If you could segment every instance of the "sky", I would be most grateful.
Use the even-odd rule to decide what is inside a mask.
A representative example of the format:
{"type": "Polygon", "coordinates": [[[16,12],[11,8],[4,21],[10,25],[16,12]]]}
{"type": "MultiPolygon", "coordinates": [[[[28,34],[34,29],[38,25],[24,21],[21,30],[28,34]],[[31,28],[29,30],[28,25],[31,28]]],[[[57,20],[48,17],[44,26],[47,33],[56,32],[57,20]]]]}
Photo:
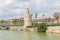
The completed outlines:
{"type": "Polygon", "coordinates": [[[41,17],[43,13],[44,15],[45,13],[46,17],[52,16],[54,13],[55,12],[59,12],[60,10],[60,0],[0,0],[0,19],[7,19],[11,18],[24,17],[24,16],[26,13],[26,8],[29,8],[30,13],[33,15],[33,19],[35,15],[36,12],[38,15],[38,17],[41,17]]]}

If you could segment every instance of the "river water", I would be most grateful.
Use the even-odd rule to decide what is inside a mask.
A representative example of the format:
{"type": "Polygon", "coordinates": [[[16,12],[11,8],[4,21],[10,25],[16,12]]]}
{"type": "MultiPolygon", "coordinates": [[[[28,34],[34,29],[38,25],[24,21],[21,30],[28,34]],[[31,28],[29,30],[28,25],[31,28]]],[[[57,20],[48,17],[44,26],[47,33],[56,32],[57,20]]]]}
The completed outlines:
{"type": "Polygon", "coordinates": [[[60,40],[60,34],[56,34],[52,33],[53,34],[49,33],[42,33],[32,32],[28,32],[16,31],[12,31],[4,30],[0,30],[0,40],[60,40]]]}

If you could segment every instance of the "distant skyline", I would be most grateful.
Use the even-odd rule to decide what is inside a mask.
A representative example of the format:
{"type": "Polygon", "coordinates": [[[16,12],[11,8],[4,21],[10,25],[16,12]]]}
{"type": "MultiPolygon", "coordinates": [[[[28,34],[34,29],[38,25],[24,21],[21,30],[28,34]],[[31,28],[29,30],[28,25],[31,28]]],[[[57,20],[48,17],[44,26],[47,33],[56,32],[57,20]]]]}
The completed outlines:
{"type": "Polygon", "coordinates": [[[41,17],[43,13],[44,15],[45,13],[46,17],[52,16],[54,12],[60,12],[60,0],[0,0],[0,19],[7,19],[11,18],[20,17],[24,16],[26,12],[26,8],[28,7],[31,14],[33,14],[33,18],[35,14],[36,12],[40,18],[41,17]]]}

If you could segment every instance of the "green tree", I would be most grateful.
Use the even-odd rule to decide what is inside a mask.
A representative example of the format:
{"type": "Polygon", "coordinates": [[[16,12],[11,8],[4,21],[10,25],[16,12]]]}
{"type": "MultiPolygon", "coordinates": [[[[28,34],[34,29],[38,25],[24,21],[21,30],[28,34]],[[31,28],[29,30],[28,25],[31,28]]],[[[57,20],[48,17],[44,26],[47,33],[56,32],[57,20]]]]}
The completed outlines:
{"type": "Polygon", "coordinates": [[[32,23],[32,27],[38,27],[38,23],[32,23]]]}
{"type": "Polygon", "coordinates": [[[37,30],[39,31],[37,32],[46,32],[47,27],[48,27],[47,23],[40,23],[38,26],[37,30]]]}
{"type": "Polygon", "coordinates": [[[24,20],[19,19],[21,20],[19,20],[21,26],[25,25],[24,24],[24,20]]]}
{"type": "Polygon", "coordinates": [[[23,26],[24,24],[24,20],[20,19],[16,20],[14,20],[12,21],[15,26],[23,26]]]}

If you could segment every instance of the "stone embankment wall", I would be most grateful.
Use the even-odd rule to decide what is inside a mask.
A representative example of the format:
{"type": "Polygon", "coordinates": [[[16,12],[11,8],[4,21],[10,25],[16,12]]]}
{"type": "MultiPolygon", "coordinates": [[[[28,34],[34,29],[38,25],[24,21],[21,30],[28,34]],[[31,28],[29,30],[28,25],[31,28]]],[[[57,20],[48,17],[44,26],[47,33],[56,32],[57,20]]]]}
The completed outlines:
{"type": "Polygon", "coordinates": [[[60,33],[60,26],[51,26],[47,28],[46,32],[53,33],[60,33]]]}
{"type": "Polygon", "coordinates": [[[23,30],[28,31],[37,31],[37,28],[26,28],[26,29],[19,27],[10,27],[9,31],[10,30],[16,31],[14,30],[21,31],[25,31],[23,30]]]}

